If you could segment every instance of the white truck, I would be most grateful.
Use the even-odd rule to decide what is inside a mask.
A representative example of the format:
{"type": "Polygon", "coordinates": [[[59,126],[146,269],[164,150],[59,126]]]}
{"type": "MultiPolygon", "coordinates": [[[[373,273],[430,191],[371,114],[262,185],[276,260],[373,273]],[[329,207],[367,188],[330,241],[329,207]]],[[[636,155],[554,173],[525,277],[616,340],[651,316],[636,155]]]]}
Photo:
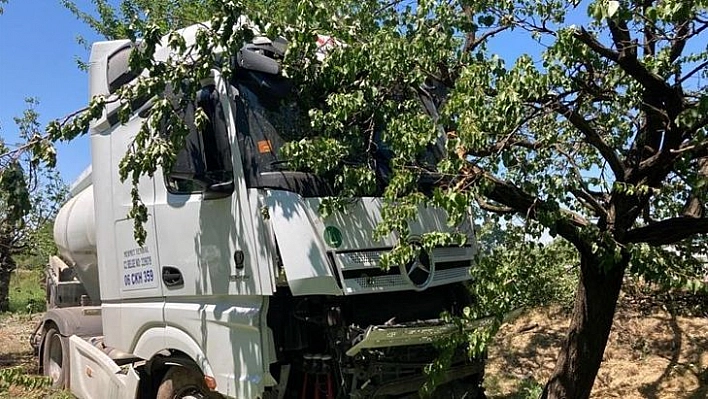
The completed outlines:
{"type": "MultiPolygon", "coordinates": [[[[425,379],[423,368],[437,356],[433,342],[457,328],[440,320],[441,311],[458,314],[471,302],[465,286],[476,250],[472,218],[457,228],[470,236],[467,245],[422,250],[414,261],[385,270],[379,267],[379,258],[397,244],[398,236],[373,239],[374,228],[381,219],[382,200],[375,197],[354,199],[347,210],[324,218],[317,210],[324,197],[332,195],[329,185],[316,175],[290,170],[277,152],[284,142],[281,119],[289,117],[279,101],[287,81],[270,55],[278,53],[280,47],[262,38],[244,46],[234,64],[235,73],[227,81],[215,68],[212,80],[204,83],[194,102],[210,117],[204,129],[192,128],[173,168],[139,180],[139,193],[148,209],[147,240],[139,247],[133,238],[133,220],[126,217],[131,207],[131,185],[119,180],[118,166],[152,103],[133,104],[133,114],[125,125],[117,121],[118,106],[112,103],[90,129],[92,166],[73,186],[70,199],[57,216],[54,233],[61,257],[51,258],[47,284],[49,309],[33,337],[43,371],[59,386],[69,388],[78,398],[202,398],[227,396],[241,399],[413,397],[425,379]]],[[[111,94],[134,79],[127,62],[135,43],[120,40],[94,43],[90,60],[90,96],[111,94]]],[[[468,398],[479,396],[484,360],[467,358],[462,347],[446,374],[438,397],[450,398],[464,391],[468,398]]],[[[418,219],[411,224],[413,239],[431,231],[449,231],[443,211],[421,207],[418,219]]],[[[189,44],[198,28],[188,28],[182,32],[189,44]]],[[[154,57],[164,59],[169,49],[163,48],[154,57]]]]}

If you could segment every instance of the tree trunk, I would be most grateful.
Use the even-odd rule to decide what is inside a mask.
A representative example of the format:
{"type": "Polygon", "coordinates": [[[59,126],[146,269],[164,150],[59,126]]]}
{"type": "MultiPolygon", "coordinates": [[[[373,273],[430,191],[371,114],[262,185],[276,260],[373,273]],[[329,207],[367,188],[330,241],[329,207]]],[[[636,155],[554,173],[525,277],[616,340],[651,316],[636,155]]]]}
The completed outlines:
{"type": "Polygon", "coordinates": [[[555,369],[544,389],[541,399],[588,399],[603,357],[613,320],[617,302],[629,256],[625,254],[620,261],[605,271],[597,256],[581,253],[581,275],[578,283],[571,323],[567,336],[559,354],[555,369]]]}
{"type": "Polygon", "coordinates": [[[9,288],[10,278],[12,274],[16,267],[16,264],[10,255],[5,253],[0,253],[0,312],[4,312],[9,310],[9,288]]]}

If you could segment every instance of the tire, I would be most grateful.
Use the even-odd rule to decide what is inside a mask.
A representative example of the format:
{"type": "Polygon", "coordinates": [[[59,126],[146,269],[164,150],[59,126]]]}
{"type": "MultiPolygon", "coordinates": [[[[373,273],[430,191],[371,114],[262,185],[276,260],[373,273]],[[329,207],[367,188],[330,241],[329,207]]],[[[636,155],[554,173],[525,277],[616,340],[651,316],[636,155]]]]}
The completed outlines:
{"type": "Polygon", "coordinates": [[[65,389],[69,389],[70,373],[70,367],[68,339],[60,334],[56,328],[51,327],[45,332],[42,347],[42,363],[43,375],[49,377],[52,381],[52,388],[65,389]]]}
{"type": "Polygon", "coordinates": [[[161,382],[157,392],[156,399],[210,399],[221,398],[218,394],[209,390],[206,386],[202,374],[188,367],[176,366],[172,366],[166,373],[161,382]]]}

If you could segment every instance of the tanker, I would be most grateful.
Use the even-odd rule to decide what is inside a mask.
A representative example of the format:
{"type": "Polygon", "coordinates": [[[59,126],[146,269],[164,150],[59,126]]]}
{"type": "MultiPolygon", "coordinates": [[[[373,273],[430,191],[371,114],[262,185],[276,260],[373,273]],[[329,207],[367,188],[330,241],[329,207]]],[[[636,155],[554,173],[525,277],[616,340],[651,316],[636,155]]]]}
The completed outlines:
{"type": "MultiPolygon", "coordinates": [[[[419,242],[426,232],[450,231],[444,211],[421,207],[408,238],[391,235],[375,240],[373,230],[381,220],[382,200],[376,197],[353,198],[346,211],[324,217],[317,209],[332,192],[328,183],[317,175],[289,169],[278,151],[285,141],[280,122],[289,115],[278,100],[289,83],[281,74],[276,59],[283,54],[282,44],[260,37],[244,45],[230,68],[237,72],[227,79],[217,68],[194,96],[193,110],[199,108],[209,117],[205,127],[194,128],[189,109],[182,117],[192,127],[172,169],[141,177],[137,187],[148,211],[146,243],[138,246],[133,237],[133,221],[126,216],[132,207],[131,184],[119,181],[118,165],[153,104],[153,98],[132,105],[132,116],[123,124],[118,119],[118,104],[111,104],[90,127],[92,165],[72,187],[71,197],[56,217],[54,234],[60,256],[50,258],[47,276],[48,311],[33,336],[41,368],[57,387],[66,387],[79,398],[323,398],[412,398],[427,378],[422,371],[438,354],[434,342],[462,328],[440,319],[443,312],[458,316],[472,302],[466,286],[476,250],[472,216],[454,230],[468,236],[467,245],[424,249],[419,242]],[[419,250],[412,261],[383,270],[378,262],[403,238],[419,250]]],[[[90,95],[110,96],[137,77],[127,65],[135,44],[126,40],[93,43],[89,65],[90,95]]],[[[483,359],[469,359],[460,346],[434,395],[441,398],[482,397],[483,359]]],[[[199,26],[180,31],[188,44],[194,42],[199,26]]],[[[170,55],[165,46],[154,53],[158,63],[170,55]]]]}

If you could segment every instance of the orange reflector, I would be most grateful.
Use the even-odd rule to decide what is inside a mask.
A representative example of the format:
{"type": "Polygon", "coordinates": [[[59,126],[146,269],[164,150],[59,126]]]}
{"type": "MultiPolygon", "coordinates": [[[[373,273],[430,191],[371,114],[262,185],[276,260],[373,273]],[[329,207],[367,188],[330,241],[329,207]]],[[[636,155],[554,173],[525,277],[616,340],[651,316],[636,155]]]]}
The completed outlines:
{"type": "Polygon", "coordinates": [[[215,378],[211,376],[204,376],[204,379],[206,387],[212,391],[216,389],[217,384],[215,378]]]}
{"type": "Polygon", "coordinates": [[[272,149],[271,144],[269,140],[262,140],[257,142],[258,146],[258,149],[259,153],[267,153],[272,152],[272,149]]]}

